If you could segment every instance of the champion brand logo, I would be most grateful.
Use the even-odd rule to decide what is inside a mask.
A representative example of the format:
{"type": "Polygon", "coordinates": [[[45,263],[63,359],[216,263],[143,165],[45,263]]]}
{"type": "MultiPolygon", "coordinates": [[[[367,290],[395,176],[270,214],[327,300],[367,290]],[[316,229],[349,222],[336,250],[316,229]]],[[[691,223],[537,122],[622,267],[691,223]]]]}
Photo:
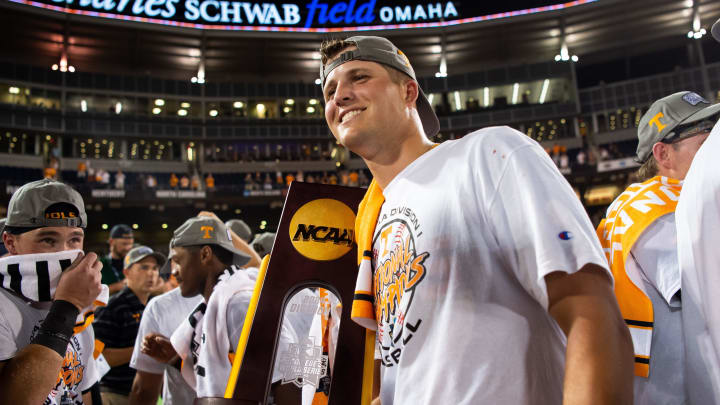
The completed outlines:
{"type": "Polygon", "coordinates": [[[569,240],[573,238],[573,236],[571,232],[567,231],[563,231],[558,234],[559,239],[564,240],[569,240]]]}

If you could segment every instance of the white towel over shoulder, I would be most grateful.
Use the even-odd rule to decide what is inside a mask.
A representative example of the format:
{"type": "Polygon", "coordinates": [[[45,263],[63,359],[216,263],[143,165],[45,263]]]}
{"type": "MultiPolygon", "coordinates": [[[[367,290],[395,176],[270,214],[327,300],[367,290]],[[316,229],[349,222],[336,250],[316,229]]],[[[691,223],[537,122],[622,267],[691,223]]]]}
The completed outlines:
{"type": "Polygon", "coordinates": [[[200,304],[178,328],[171,337],[171,341],[176,351],[183,360],[182,374],[188,383],[196,390],[198,398],[205,397],[220,397],[224,395],[232,365],[229,360],[229,353],[233,351],[235,342],[230,342],[227,326],[227,320],[228,304],[234,295],[241,292],[252,292],[255,285],[255,280],[250,279],[244,270],[228,269],[221,276],[208,302],[200,304]]]}

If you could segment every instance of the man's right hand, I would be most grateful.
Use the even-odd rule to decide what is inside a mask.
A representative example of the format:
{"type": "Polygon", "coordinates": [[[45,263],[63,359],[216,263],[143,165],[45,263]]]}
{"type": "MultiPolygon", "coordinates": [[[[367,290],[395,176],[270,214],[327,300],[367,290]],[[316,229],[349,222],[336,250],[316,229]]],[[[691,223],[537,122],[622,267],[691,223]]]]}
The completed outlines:
{"type": "Polygon", "coordinates": [[[101,274],[102,264],[95,253],[89,253],[85,256],[81,252],[71,266],[63,272],[55,292],[54,300],[64,300],[73,304],[81,311],[93,303],[101,291],[101,274]]]}
{"type": "Polygon", "coordinates": [[[169,339],[166,337],[157,333],[149,333],[144,337],[141,352],[160,362],[168,364],[177,359],[177,354],[169,339]]]}

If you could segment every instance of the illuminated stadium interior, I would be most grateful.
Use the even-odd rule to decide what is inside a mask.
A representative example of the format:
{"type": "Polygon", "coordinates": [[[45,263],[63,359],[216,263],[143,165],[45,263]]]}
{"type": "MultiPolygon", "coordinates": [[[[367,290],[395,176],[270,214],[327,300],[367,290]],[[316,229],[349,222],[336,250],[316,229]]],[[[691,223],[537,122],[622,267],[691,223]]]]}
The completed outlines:
{"type": "Polygon", "coordinates": [[[0,158],[3,208],[17,186],[41,177],[53,164],[59,178],[77,187],[84,196],[90,215],[87,249],[106,249],[107,227],[119,222],[137,225],[136,238],[164,250],[171,231],[198,210],[213,210],[223,219],[242,218],[256,231],[275,231],[289,178],[366,186],[370,175],[361,159],[336,143],[326,126],[321,89],[317,83],[320,43],[323,39],[361,34],[389,36],[411,59],[420,83],[440,118],[441,130],[435,142],[458,138],[478,128],[506,124],[533,138],[554,156],[568,155],[562,170],[594,219],[622,189],[632,171],[638,120],[654,100],[679,90],[694,90],[716,103],[720,95],[720,48],[701,32],[720,16],[720,3],[713,0],[602,0],[561,3],[550,1],[504,1],[502,6],[443,2],[409,2],[405,1],[351,2],[332,1],[270,2],[282,17],[248,20],[247,9],[228,14],[229,2],[187,0],[175,14],[146,7],[139,11],[96,9],[92,2],[0,0],[0,104],[0,158]],[[110,184],[90,183],[77,170],[88,163],[111,174],[110,184]],[[171,176],[198,176],[199,186],[171,186],[171,176]],[[375,3],[374,20],[367,20],[359,6],[375,3]],[[113,186],[119,169],[127,176],[122,190],[113,186]],[[208,187],[204,177],[212,173],[215,187],[208,187]]]}

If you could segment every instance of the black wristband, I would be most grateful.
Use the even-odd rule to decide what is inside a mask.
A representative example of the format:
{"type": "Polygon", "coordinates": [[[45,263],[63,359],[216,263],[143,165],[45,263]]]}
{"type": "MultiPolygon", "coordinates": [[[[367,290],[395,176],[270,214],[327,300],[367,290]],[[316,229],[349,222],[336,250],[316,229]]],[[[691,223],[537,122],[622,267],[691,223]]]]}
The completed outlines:
{"type": "Polygon", "coordinates": [[[67,301],[61,300],[57,300],[52,303],[50,310],[34,338],[32,339],[31,344],[37,344],[45,346],[55,351],[64,357],[66,352],[69,341],[73,333],[73,330],[79,311],[75,305],[67,301]]]}

